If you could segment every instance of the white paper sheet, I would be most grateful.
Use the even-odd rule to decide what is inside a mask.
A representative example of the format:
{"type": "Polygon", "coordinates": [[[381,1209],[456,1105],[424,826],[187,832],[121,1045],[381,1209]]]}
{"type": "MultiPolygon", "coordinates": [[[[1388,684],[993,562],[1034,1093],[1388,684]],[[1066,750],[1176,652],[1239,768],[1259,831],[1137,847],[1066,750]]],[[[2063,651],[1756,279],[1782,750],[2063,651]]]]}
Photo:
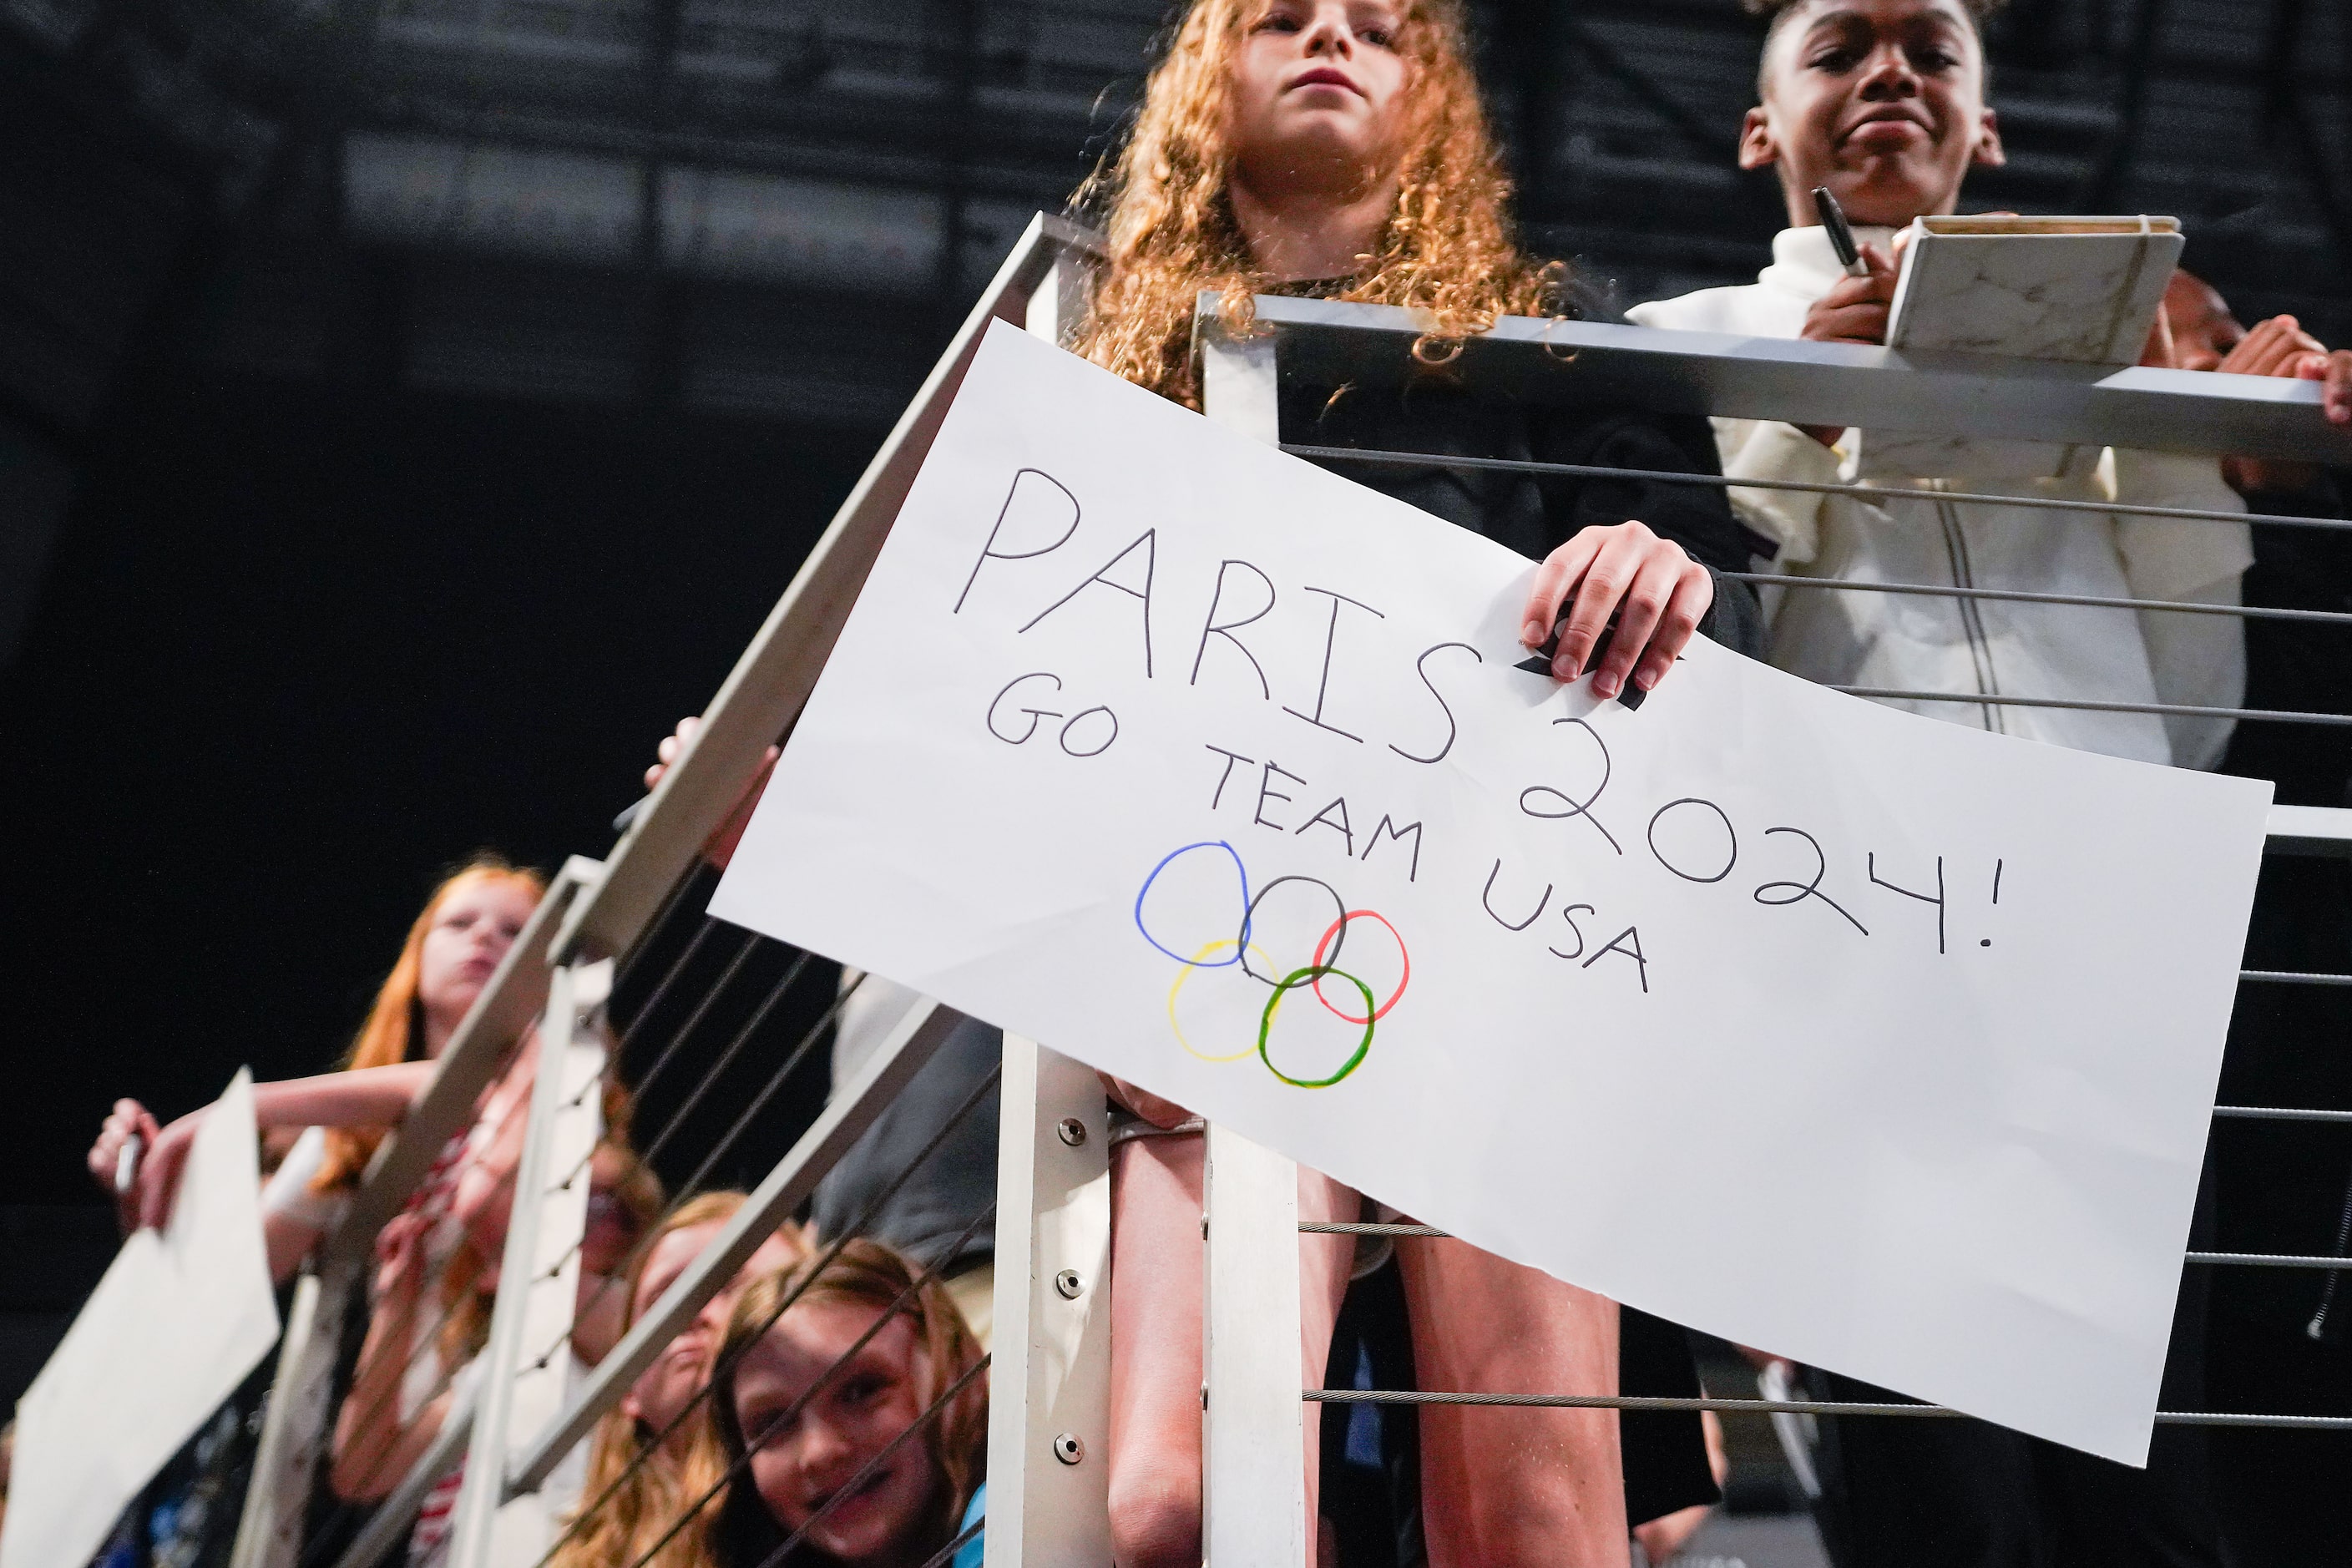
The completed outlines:
{"type": "Polygon", "coordinates": [[[877,972],[1142,1085],[1486,1247],[1665,1317],[2131,1463],[2144,1459],[2263,837],[2268,785],[2129,763],[1918,719],[1828,692],[1700,642],[1638,713],[1512,667],[1530,563],[1491,543],[1218,427],[1007,327],[990,333],[711,907],[721,917],[877,972]]]}
{"type": "Polygon", "coordinates": [[[249,1072],[241,1069],[200,1127],[185,1166],[173,1214],[163,1233],[142,1229],[126,1243],[22,1402],[0,1568],[70,1568],[89,1562],[125,1507],[242,1382],[278,1339],[279,1325],[262,1240],[255,1120],[249,1072]]]}

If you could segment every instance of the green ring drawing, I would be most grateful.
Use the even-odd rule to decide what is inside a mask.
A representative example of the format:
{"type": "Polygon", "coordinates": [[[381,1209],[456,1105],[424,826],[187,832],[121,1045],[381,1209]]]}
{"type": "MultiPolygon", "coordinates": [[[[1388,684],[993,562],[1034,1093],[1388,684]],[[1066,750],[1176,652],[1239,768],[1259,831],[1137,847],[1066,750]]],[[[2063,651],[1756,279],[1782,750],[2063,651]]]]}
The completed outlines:
{"type": "Polygon", "coordinates": [[[1370,986],[1357,977],[1328,964],[1315,964],[1299,969],[1277,984],[1262,1016],[1256,1052],[1273,1074],[1284,1083],[1307,1089],[1331,1087],[1347,1079],[1366,1058],[1377,1025],[1370,1020],[1378,1005],[1370,986]],[[1320,1079],[1306,1079],[1290,1077],[1272,1063],[1268,1048],[1268,1038],[1273,1021],[1285,994],[1301,985],[1311,985],[1326,977],[1335,975],[1351,984],[1363,994],[1368,1017],[1360,1041],[1352,1056],[1330,1077],[1320,1079]]]}

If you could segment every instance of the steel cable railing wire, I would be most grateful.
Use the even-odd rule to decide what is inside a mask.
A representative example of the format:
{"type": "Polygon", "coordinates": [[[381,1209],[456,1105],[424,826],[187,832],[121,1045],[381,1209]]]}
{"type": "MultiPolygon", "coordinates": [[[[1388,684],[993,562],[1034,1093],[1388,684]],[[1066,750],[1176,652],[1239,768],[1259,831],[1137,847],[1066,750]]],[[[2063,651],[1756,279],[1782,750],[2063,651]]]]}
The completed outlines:
{"type": "MultiPolygon", "coordinates": [[[[615,991],[633,977],[637,966],[647,959],[658,936],[687,899],[704,862],[698,859],[676,879],[651,917],[645,922],[628,952],[615,964],[614,982],[615,991]]],[[[705,913],[688,952],[719,921],[705,913]]],[[[648,1008],[656,998],[648,998],[648,1008]]]]}
{"type": "Polygon", "coordinates": [[[1830,684],[1825,689],[1851,696],[1882,700],[2130,713],[2287,723],[2352,729],[2352,714],[2207,706],[2011,696],[1990,693],[1958,693],[1830,684]]]}
{"type": "MultiPolygon", "coordinates": [[[[2187,1251],[2184,1255],[2185,1263],[2212,1266],[2241,1266],[2315,1268],[2342,1268],[2352,1260],[2341,1257],[2187,1251]]],[[[1401,1223],[1301,1221],[1297,1226],[1300,1233],[1415,1238],[1452,1239],[1452,1233],[1424,1225],[1401,1223]]]]}
{"type": "Polygon", "coordinates": [[[1546,462],[1530,459],[1491,458],[1283,443],[1280,451],[1316,461],[1613,479],[1630,479],[1706,488],[1784,491],[1854,497],[1876,504],[1890,500],[1923,500],[2058,511],[2139,516],[2176,521],[2302,528],[2352,532],[2352,521],[2146,505],[2135,503],[1785,479],[1735,478],[1714,474],[1546,462]]]}
{"type": "MultiPolygon", "coordinates": [[[[667,1219],[699,1193],[709,1172],[743,1134],[764,1107],[805,1061],[852,996],[864,985],[866,976],[844,988],[789,1052],[761,1090],[717,1142],[631,1248],[616,1273],[609,1275],[582,1312],[591,1311],[600,1305],[617,1281],[630,1275],[667,1219]]],[[[569,1337],[569,1330],[528,1363],[535,1369],[545,1367],[569,1337]]],[[[552,1278],[578,1249],[582,1242],[575,1241],[546,1278],[552,1278]]],[[[746,1038],[765,1015],[766,1003],[739,1039],[746,1038]]]]}
{"type": "Polygon", "coordinates": [[[824,1030],[833,1026],[850,999],[864,986],[866,977],[862,975],[857,982],[842,989],[803,1038],[688,1179],[685,1190],[698,1190],[716,1165],[808,1057],[822,1037],[824,1030]]]}
{"type": "MultiPolygon", "coordinates": [[[[811,1384],[810,1388],[770,1421],[756,1439],[748,1442],[746,1451],[730,1465],[729,1468],[691,1503],[685,1506],[658,1540],[627,1567],[643,1568],[747,1470],[753,1455],[802,1413],[814,1395],[929,1284],[972,1235],[995,1214],[992,1201],[940,1253],[939,1259],[928,1267],[902,1290],[867,1329],[811,1384]]],[[[779,1321],[791,1304],[789,1300],[765,1320],[760,1331],[761,1336],[779,1321]]],[[[849,1492],[863,1477],[863,1473],[837,1489],[836,1497],[849,1492]]],[[[803,1288],[821,1275],[823,1268],[811,1268],[803,1288]]]]}
{"type": "MultiPolygon", "coordinates": [[[[424,1364],[426,1355],[438,1355],[441,1349],[441,1331],[450,1320],[446,1312],[429,1333],[416,1337],[402,1363],[398,1378],[391,1380],[352,1423],[354,1433],[367,1432],[383,1416],[392,1401],[404,1394],[411,1376],[424,1364]]],[[[422,1409],[448,1390],[467,1363],[446,1368],[429,1394],[418,1405],[422,1409]]],[[[463,1254],[454,1248],[431,1282],[437,1293],[449,1279],[450,1269],[463,1254]]],[[[511,1188],[516,1173],[511,1169],[500,1177],[490,1200],[495,1202],[499,1188],[511,1188]]],[[[370,1292],[369,1310],[372,1315],[376,1309],[371,1279],[362,1279],[357,1288],[370,1292]]],[[[364,1361],[355,1369],[352,1383],[355,1387],[369,1370],[364,1361]]]]}
{"type": "MultiPolygon", "coordinates": [[[[836,1240],[821,1249],[798,1286],[787,1295],[761,1326],[762,1333],[799,1300],[801,1295],[866,1227],[898,1192],[961,1126],[1002,1079],[1001,1062],[969,1093],[901,1172],[874,1194],[836,1240]]],[[[666,1426],[649,1439],[598,1496],[580,1510],[577,1518],[585,1519],[611,1500],[709,1398],[713,1383],[708,1380],[666,1426]]],[[[532,1568],[547,1568],[558,1547],[574,1532],[568,1529],[532,1568]]]]}
{"type": "MultiPolygon", "coordinates": [[[[656,1081],[687,1040],[695,1033],[708,1012],[761,942],[758,933],[746,931],[744,941],[716,982],[693,1010],[645,1075],[638,1080],[635,1092],[641,1095],[656,1081]]],[[[625,1056],[638,1031],[653,1016],[658,1003],[708,935],[719,922],[706,918],[706,924],[677,960],[622,1036],[614,1054],[617,1059],[625,1056]]]]}
{"type": "Polygon", "coordinates": [[[2287,1108],[2227,1106],[2217,1105],[2212,1113],[2218,1119],[2352,1123],[2352,1110],[2287,1108]]]}
{"type": "Polygon", "coordinates": [[[1793,575],[1785,573],[1717,573],[1717,576],[1755,585],[1800,590],[1826,590],[2229,616],[2245,619],[2268,619],[2352,626],[2352,612],[2214,604],[2193,601],[2138,599],[2125,597],[1793,575]]]}
{"type": "MultiPolygon", "coordinates": [[[[642,1163],[650,1168],[715,1083],[729,1069],[778,1002],[782,1000],[810,963],[813,955],[801,952],[689,1094],[686,1100],[668,1117],[661,1132],[636,1156],[642,1163]]],[[[549,1189],[550,1194],[568,1190],[574,1180],[593,1163],[594,1152],[593,1148],[561,1182],[549,1189]]],[[[683,1195],[667,1205],[655,1222],[656,1226],[686,1200],[683,1195]]],[[[580,1245],[576,1243],[551,1268],[559,1270],[580,1245]]],[[[632,1091],[632,1099],[642,1092],[642,1086],[632,1091]]],[[[612,1065],[617,1066],[618,1051],[612,1065]]]]}
{"type": "MultiPolygon", "coordinates": [[[[695,1088],[670,1116],[662,1131],[645,1150],[641,1158],[650,1165],[669,1144],[693,1111],[698,1108],[719,1079],[725,1075],[773,1009],[809,967],[814,955],[803,950],[796,956],[695,1088]]],[[[838,997],[845,999],[863,984],[862,980],[838,991],[838,997]]],[[[838,999],[827,1016],[839,1009],[838,999]]]]}
{"type": "MultiPolygon", "coordinates": [[[[1843,1415],[1933,1418],[1967,1418],[1966,1413],[1946,1406],[1915,1404],[1622,1395],[1518,1394],[1385,1390],[1305,1389],[1301,1398],[1307,1403],[1403,1405],[1473,1405],[1617,1409],[1629,1411],[1714,1412],[1726,1414],[1843,1415]]],[[[2216,1412],[2157,1412],[2157,1425],[2352,1430],[2352,1416],[2248,1415],[2216,1412]]]]}

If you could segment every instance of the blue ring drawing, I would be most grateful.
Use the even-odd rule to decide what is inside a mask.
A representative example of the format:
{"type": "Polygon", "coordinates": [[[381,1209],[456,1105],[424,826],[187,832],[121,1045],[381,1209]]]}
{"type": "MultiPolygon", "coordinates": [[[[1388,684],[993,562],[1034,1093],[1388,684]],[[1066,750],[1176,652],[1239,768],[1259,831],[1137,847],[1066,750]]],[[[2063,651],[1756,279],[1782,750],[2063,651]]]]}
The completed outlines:
{"type": "Polygon", "coordinates": [[[1189,968],[1216,968],[1240,963],[1251,934],[1250,912],[1254,907],[1249,889],[1246,868],[1237,850],[1225,840],[1198,842],[1180,847],[1163,858],[1144,880],[1134,905],[1133,918],[1139,932],[1157,951],[1189,968]],[[1158,876],[1178,858],[1199,849],[1222,849],[1232,858],[1240,884],[1244,912],[1237,948],[1232,956],[1215,963],[1199,963],[1162,944],[1152,934],[1144,921],[1143,904],[1158,876]]]}

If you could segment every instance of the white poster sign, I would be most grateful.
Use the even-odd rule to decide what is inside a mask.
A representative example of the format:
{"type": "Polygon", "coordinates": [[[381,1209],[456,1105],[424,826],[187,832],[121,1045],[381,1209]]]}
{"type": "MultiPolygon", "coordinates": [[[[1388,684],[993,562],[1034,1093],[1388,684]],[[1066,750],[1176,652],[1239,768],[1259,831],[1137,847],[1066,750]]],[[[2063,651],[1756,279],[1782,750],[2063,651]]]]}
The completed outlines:
{"type": "Polygon", "coordinates": [[[163,1232],[145,1228],[131,1236],[18,1407],[18,1429],[0,1568],[51,1568],[89,1563],[124,1509],[234,1391],[275,1342],[280,1330],[262,1240],[257,1141],[250,1074],[241,1069],[200,1126],[184,1167],[173,1213],[163,1232]]]}
{"type": "Polygon", "coordinates": [[[1139,1084],[1485,1247],[1663,1316],[2134,1464],[2144,1459],[2259,857],[2269,788],[1990,736],[1840,697],[1700,641],[1638,712],[1515,667],[1529,563],[1476,537],[1222,428],[1003,325],[985,341],[711,909],[727,919],[875,971],[1139,1084]]]}

